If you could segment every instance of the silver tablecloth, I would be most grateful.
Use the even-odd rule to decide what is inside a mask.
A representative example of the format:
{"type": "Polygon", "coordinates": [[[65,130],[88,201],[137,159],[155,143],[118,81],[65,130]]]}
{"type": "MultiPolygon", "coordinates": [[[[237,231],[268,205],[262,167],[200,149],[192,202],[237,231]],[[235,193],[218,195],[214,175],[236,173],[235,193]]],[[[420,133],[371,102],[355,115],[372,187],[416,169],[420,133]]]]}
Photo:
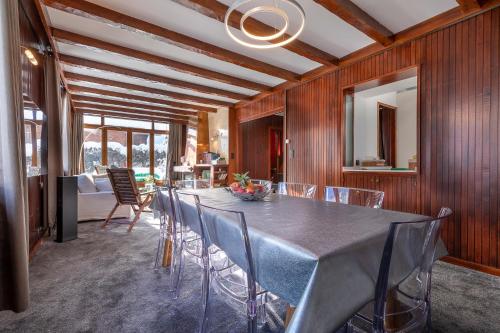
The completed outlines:
{"type": "MultiPolygon", "coordinates": [[[[331,332],[343,325],[358,309],[373,298],[376,281],[384,243],[388,233],[389,223],[396,221],[406,222],[423,219],[425,216],[378,209],[374,209],[271,194],[262,202],[246,202],[239,200],[223,189],[195,190],[203,204],[220,208],[245,212],[257,275],[257,280],[265,288],[297,307],[287,332],[331,332]]],[[[189,220],[196,221],[196,209],[192,203],[185,201],[182,206],[189,220]]],[[[441,255],[445,252],[444,248],[440,248],[441,255]]],[[[239,258],[233,258],[237,265],[239,258]]],[[[195,232],[199,226],[193,225],[195,232]]],[[[402,267],[402,275],[407,274],[402,267]]]]}

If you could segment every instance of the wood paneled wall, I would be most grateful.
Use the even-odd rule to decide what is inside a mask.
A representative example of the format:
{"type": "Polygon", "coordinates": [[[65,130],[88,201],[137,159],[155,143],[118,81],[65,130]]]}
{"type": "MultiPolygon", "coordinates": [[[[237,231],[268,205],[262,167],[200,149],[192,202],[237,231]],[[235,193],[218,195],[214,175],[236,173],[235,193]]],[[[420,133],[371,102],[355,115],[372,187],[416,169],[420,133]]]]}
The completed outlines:
{"type": "Polygon", "coordinates": [[[270,95],[254,103],[252,103],[242,108],[238,109],[237,117],[239,122],[244,122],[264,117],[273,115],[284,111],[285,103],[285,92],[281,91],[270,95]]]}
{"type": "MultiPolygon", "coordinates": [[[[342,88],[413,66],[420,66],[420,108],[419,113],[420,131],[419,142],[420,172],[417,179],[417,210],[424,214],[435,215],[441,206],[448,206],[454,210],[454,216],[443,226],[442,235],[451,256],[491,267],[500,267],[500,207],[499,191],[500,143],[499,139],[500,121],[499,49],[500,7],[394,48],[390,49],[286,91],[287,136],[290,140],[287,168],[288,181],[311,182],[320,185],[340,185],[342,181],[342,128],[341,124],[342,108],[342,88]]],[[[245,118],[253,118],[252,114],[245,111],[245,118]]],[[[258,106],[259,114],[266,113],[258,106]]]]}
{"type": "Polygon", "coordinates": [[[284,117],[273,115],[266,117],[239,124],[242,137],[242,150],[244,153],[242,157],[242,161],[241,172],[249,171],[252,178],[259,179],[270,179],[270,138],[269,136],[271,128],[283,128],[284,117]]]}

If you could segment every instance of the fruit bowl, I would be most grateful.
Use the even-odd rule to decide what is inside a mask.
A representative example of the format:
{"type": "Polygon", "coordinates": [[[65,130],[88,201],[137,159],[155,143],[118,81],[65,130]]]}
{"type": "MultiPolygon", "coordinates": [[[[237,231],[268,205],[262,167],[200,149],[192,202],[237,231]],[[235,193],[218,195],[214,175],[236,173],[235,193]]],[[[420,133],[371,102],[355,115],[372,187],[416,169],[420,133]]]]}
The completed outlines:
{"type": "Polygon", "coordinates": [[[232,195],[244,201],[256,201],[261,200],[265,197],[271,192],[272,188],[272,182],[264,180],[252,180],[248,177],[248,173],[240,175],[241,174],[234,174],[236,182],[232,183],[229,189],[232,195]]]}

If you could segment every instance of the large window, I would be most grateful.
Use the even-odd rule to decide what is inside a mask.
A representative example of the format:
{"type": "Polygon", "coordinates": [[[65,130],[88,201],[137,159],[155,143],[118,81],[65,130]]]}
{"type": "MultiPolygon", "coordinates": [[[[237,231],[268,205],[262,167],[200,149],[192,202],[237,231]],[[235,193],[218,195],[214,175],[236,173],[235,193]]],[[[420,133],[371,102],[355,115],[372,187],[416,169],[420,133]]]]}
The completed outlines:
{"type": "Polygon", "coordinates": [[[167,150],[168,144],[168,135],[164,134],[154,134],[154,174],[156,179],[166,180],[167,150]]]}
{"type": "Polygon", "coordinates": [[[146,177],[150,175],[150,133],[142,133],[132,132],[132,167],[135,172],[137,180],[142,180],[146,177]]]}
{"type": "Polygon", "coordinates": [[[96,129],[90,128],[85,128],[84,131],[83,157],[84,161],[84,168],[86,173],[92,173],[95,169],[95,165],[102,165],[102,133],[101,129],[97,128],[96,129]]]}
{"type": "Polygon", "coordinates": [[[127,132],[118,130],[107,130],[107,161],[108,166],[112,166],[120,168],[124,168],[127,167],[127,132]]]}
{"type": "Polygon", "coordinates": [[[153,175],[156,180],[164,180],[166,176],[166,165],[168,134],[169,124],[107,117],[84,115],[84,137],[83,154],[85,171],[91,173],[95,171],[95,165],[100,165],[131,168],[135,171],[137,181],[144,181],[146,177],[153,175]]]}
{"type": "Polygon", "coordinates": [[[44,115],[40,110],[24,109],[24,126],[25,148],[25,155],[27,174],[28,177],[41,175],[42,171],[42,129],[44,125],[44,115]]]}

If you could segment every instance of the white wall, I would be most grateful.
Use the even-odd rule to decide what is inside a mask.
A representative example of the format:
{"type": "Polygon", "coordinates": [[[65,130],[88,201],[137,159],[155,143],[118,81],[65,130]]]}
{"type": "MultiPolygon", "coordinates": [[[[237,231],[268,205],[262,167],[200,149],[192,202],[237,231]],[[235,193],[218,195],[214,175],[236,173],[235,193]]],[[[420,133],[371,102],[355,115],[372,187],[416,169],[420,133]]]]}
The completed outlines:
{"type": "Polygon", "coordinates": [[[417,154],[417,89],[412,89],[414,90],[405,91],[398,93],[396,98],[398,107],[396,119],[397,124],[396,133],[397,149],[396,153],[397,167],[408,167],[408,160],[417,154]]]}
{"type": "Polygon", "coordinates": [[[218,153],[228,161],[228,137],[220,134],[228,133],[228,118],[229,112],[228,108],[220,108],[217,113],[209,113],[208,117],[209,125],[209,131],[210,151],[218,153]]]}
{"type": "Polygon", "coordinates": [[[380,102],[397,107],[396,122],[396,167],[407,168],[409,159],[416,154],[417,146],[417,128],[416,124],[417,116],[417,89],[399,92],[395,91],[372,96],[363,92],[359,93],[355,93],[354,100],[354,161],[378,157],[377,146],[377,103],[380,102]]]}

